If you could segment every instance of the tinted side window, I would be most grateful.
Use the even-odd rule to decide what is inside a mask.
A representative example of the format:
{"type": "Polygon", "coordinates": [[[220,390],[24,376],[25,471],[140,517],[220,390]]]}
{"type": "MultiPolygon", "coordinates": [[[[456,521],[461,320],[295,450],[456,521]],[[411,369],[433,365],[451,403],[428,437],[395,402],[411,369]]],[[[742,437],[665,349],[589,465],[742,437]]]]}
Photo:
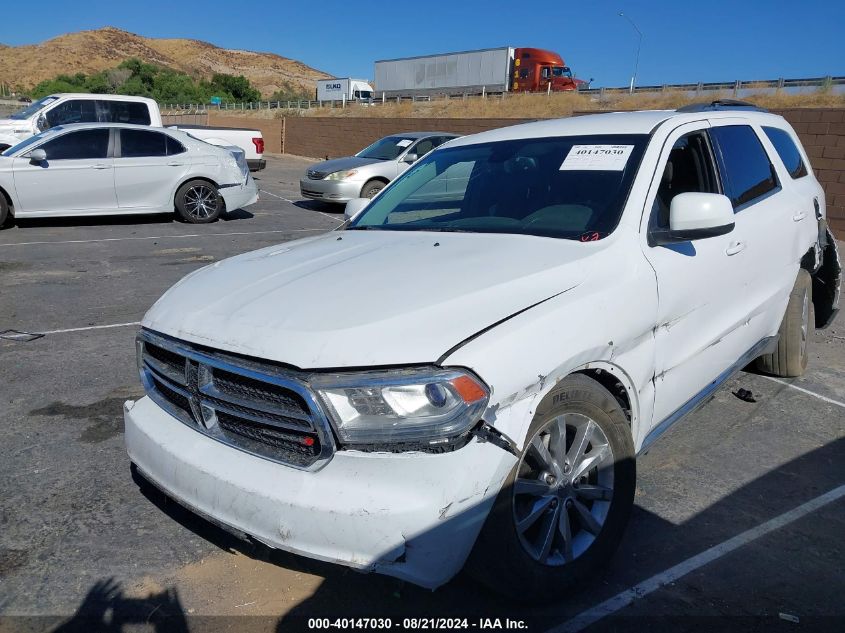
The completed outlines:
{"type": "Polygon", "coordinates": [[[104,114],[104,120],[110,122],[125,123],[141,125],[150,125],[151,121],[148,107],[145,103],[139,102],[109,101],[100,101],[99,106],[104,114]]]}
{"type": "Polygon", "coordinates": [[[77,123],[96,122],[97,118],[95,104],[94,100],[71,100],[61,103],[46,114],[46,118],[51,128],[61,125],[77,123]]]}
{"type": "Polygon", "coordinates": [[[731,200],[735,209],[756,199],[774,189],[778,186],[771,163],[758,137],[751,127],[744,125],[713,127],[709,132],[715,140],[720,150],[720,169],[725,193],[731,200]]]}
{"type": "Polygon", "coordinates": [[[768,127],[762,128],[773,145],[789,174],[795,179],[807,176],[808,172],[800,153],[790,135],[784,130],[778,128],[768,127]]]}
{"type": "Polygon", "coordinates": [[[168,156],[182,153],[186,151],[185,147],[178,141],[170,136],[166,136],[167,150],[167,154],[168,156]]]}
{"type": "Polygon", "coordinates": [[[106,159],[108,154],[109,134],[109,129],[88,129],[65,134],[40,146],[46,152],[48,160],[87,159],[106,159]]]}
{"type": "Polygon", "coordinates": [[[143,130],[139,130],[121,129],[121,157],[125,158],[138,157],[162,157],[167,155],[166,135],[160,133],[143,130]]]}

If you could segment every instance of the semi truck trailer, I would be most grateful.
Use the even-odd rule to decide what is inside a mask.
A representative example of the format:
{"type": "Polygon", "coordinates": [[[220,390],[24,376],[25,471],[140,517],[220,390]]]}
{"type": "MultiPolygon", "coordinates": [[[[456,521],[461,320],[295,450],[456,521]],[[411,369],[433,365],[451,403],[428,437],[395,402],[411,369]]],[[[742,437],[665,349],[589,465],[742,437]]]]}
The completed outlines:
{"type": "Polygon", "coordinates": [[[402,96],[475,94],[485,92],[536,92],[577,90],[583,81],[573,77],[571,71],[559,54],[544,49],[503,47],[496,48],[376,61],[375,66],[375,80],[376,98],[402,96]]]}

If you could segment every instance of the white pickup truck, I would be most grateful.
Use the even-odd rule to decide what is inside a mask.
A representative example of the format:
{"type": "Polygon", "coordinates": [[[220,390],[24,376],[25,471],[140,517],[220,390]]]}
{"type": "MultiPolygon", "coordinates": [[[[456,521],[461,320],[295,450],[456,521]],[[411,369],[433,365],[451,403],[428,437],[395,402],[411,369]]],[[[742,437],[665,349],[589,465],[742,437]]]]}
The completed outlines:
{"type": "Polygon", "coordinates": [[[621,539],[634,500],[637,456],[748,363],[777,376],[798,376],[806,369],[810,333],[829,322],[838,306],[840,267],[835,242],[825,223],[825,197],[793,129],[782,117],[735,103],[720,103],[678,110],[603,114],[524,124],[451,140],[422,158],[371,200],[350,201],[351,219],[337,230],[226,259],[192,273],[172,288],[145,315],[137,342],[138,368],[148,397],[125,404],[125,440],[135,474],[201,515],[276,548],[405,579],[432,589],[446,582],[464,566],[493,589],[536,601],[559,596],[598,573],[621,539]]]}
{"type": "MultiPolygon", "coordinates": [[[[62,93],[44,97],[4,119],[0,119],[0,152],[45,130],[59,125],[101,122],[124,123],[163,127],[162,116],[155,100],[142,97],[118,95],[77,93],[62,93]]],[[[184,131],[199,139],[215,145],[240,147],[244,152],[247,163],[252,172],[265,168],[264,151],[264,138],[259,130],[210,127],[192,125],[176,126],[166,126],[184,131]]]]}

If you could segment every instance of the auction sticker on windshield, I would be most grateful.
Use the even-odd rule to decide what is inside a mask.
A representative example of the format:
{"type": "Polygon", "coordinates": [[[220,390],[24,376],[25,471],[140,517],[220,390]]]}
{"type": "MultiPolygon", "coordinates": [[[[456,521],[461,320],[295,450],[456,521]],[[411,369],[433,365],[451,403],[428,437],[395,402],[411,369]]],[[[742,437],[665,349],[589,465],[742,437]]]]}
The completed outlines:
{"type": "Polygon", "coordinates": [[[395,144],[399,147],[407,147],[412,143],[412,139],[403,139],[395,144]]]}
{"type": "Polygon", "coordinates": [[[573,145],[560,167],[560,170],[596,170],[619,171],[623,170],[634,146],[630,145],[613,145],[604,144],[600,145],[573,145]]]}

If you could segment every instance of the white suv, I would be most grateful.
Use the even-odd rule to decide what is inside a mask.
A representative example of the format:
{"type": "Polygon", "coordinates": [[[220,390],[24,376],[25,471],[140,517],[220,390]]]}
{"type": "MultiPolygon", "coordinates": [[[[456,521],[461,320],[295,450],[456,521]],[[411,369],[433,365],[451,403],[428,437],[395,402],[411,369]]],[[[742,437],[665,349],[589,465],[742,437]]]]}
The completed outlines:
{"type": "Polygon", "coordinates": [[[194,272],[168,291],[146,315],[138,341],[138,365],[148,397],[125,405],[126,441],[135,474],[206,517],[276,548],[398,577],[433,589],[451,578],[465,565],[483,582],[500,591],[536,598],[559,593],[576,579],[593,574],[618,544],[634,500],[636,455],[750,361],[778,376],[800,375],[806,366],[808,333],[829,321],[838,303],[840,269],[835,244],[826,227],[824,197],[795,134],[783,118],[740,104],[719,102],[680,110],[601,114],[515,126],[453,140],[426,156],[371,201],[349,203],[358,212],[337,231],[248,253],[194,272]]]}

